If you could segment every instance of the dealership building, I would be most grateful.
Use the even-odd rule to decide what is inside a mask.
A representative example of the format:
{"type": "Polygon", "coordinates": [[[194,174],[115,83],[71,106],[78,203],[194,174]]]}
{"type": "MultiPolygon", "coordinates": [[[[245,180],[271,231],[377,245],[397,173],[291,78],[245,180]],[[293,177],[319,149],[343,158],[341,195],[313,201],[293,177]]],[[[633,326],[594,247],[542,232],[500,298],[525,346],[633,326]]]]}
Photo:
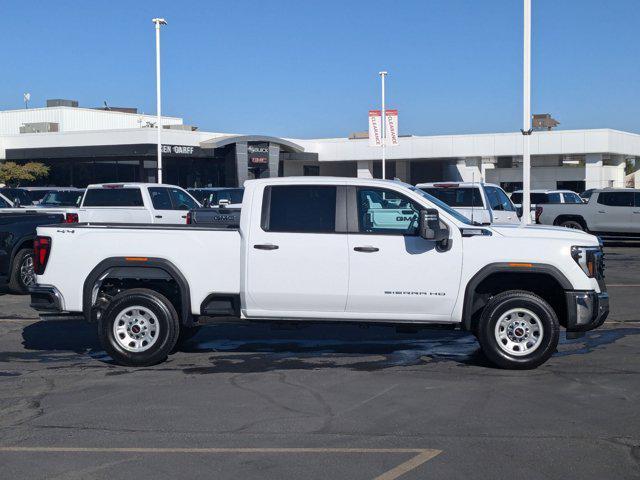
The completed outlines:
{"type": "MultiPolygon", "coordinates": [[[[47,107],[7,111],[0,111],[0,161],[41,162],[50,167],[50,175],[37,184],[82,187],[90,183],[135,181],[154,182],[157,176],[156,141],[156,117],[142,114],[128,108],[79,108],[76,101],[51,100],[47,107]]],[[[165,116],[162,120],[164,182],[184,186],[236,186],[251,178],[300,175],[322,175],[369,178],[381,176],[380,147],[370,147],[366,133],[353,134],[347,137],[314,139],[279,138],[271,136],[208,132],[184,124],[182,118],[165,116]]],[[[407,135],[400,137],[398,146],[387,148],[387,176],[411,183],[434,181],[484,181],[499,184],[509,192],[521,187],[523,135],[519,132],[505,133],[425,136],[407,135]]],[[[532,172],[532,188],[564,188],[580,191],[590,188],[625,187],[625,164],[640,157],[640,134],[606,129],[535,131],[531,136],[532,172]]]]}

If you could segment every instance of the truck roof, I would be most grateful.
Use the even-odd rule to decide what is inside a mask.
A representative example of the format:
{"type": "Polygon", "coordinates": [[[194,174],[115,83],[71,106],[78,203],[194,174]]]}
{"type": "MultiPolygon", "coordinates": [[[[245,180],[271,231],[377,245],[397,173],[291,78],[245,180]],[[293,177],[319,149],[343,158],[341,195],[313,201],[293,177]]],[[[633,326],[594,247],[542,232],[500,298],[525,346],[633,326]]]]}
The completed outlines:
{"type": "Polygon", "coordinates": [[[245,181],[244,185],[262,184],[266,185],[279,184],[335,184],[360,185],[365,184],[383,187],[391,185],[402,185],[411,187],[413,186],[397,180],[390,180],[363,178],[343,177],[317,176],[293,176],[291,177],[278,177],[259,179],[253,179],[245,181]]]}
{"type": "Polygon", "coordinates": [[[416,184],[416,187],[421,188],[471,188],[483,186],[489,186],[494,187],[501,188],[499,185],[491,183],[481,182],[457,182],[453,181],[451,182],[432,182],[420,183],[416,184]]]}
{"type": "Polygon", "coordinates": [[[150,183],[138,182],[110,182],[112,183],[94,184],[89,185],[85,188],[89,189],[96,188],[116,188],[139,187],[172,187],[183,188],[178,186],[169,184],[150,183]]]}

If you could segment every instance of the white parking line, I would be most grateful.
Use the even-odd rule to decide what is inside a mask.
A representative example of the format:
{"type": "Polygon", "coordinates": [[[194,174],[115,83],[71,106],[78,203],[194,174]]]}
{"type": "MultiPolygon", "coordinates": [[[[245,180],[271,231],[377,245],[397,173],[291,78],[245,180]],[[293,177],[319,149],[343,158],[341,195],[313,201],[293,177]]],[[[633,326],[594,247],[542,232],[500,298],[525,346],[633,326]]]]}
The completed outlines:
{"type": "Polygon", "coordinates": [[[213,454],[236,453],[254,454],[259,453],[274,454],[289,453],[342,454],[356,454],[389,453],[393,454],[410,453],[417,455],[378,476],[373,480],[394,480],[425,463],[440,454],[442,450],[430,449],[404,448],[277,448],[151,448],[129,447],[29,447],[5,446],[0,448],[0,453],[129,453],[152,454],[171,454],[175,453],[196,454],[213,454]]]}

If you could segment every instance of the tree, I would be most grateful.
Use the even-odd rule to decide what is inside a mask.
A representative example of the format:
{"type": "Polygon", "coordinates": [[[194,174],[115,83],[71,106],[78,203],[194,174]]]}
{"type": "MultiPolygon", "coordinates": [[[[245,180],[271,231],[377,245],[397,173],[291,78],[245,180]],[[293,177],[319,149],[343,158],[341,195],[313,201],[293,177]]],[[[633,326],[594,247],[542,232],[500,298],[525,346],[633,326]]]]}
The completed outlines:
{"type": "Polygon", "coordinates": [[[49,167],[39,162],[29,162],[25,164],[17,164],[14,162],[2,162],[0,165],[0,183],[4,183],[8,185],[17,186],[22,182],[32,182],[39,178],[48,176],[49,172],[49,167]]]}

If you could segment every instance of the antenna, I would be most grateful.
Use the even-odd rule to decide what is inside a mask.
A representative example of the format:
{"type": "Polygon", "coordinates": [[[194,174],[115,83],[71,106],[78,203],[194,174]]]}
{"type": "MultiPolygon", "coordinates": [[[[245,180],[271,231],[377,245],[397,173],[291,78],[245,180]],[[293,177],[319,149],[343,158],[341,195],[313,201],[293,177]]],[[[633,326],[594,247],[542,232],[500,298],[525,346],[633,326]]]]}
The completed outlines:
{"type": "Polygon", "coordinates": [[[471,212],[471,219],[472,225],[474,222],[474,217],[475,197],[475,172],[472,171],[472,187],[471,192],[472,196],[471,201],[472,205],[471,212]]]}

